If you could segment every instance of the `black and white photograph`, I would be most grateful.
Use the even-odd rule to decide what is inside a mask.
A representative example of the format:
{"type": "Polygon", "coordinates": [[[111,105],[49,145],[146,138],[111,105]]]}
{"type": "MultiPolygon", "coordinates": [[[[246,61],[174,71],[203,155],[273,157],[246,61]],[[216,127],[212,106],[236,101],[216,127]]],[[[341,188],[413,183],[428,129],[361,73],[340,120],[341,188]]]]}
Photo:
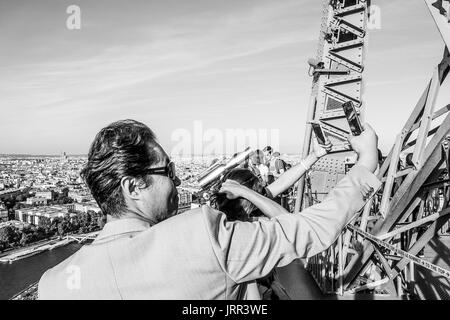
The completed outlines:
{"type": "Polygon", "coordinates": [[[11,0],[0,0],[0,300],[65,300],[166,300],[178,303],[164,307],[179,319],[269,317],[278,314],[280,299],[295,308],[302,301],[330,301],[383,300],[450,300],[450,79],[450,0],[11,0]],[[225,305],[211,302],[226,299],[225,305]]]}

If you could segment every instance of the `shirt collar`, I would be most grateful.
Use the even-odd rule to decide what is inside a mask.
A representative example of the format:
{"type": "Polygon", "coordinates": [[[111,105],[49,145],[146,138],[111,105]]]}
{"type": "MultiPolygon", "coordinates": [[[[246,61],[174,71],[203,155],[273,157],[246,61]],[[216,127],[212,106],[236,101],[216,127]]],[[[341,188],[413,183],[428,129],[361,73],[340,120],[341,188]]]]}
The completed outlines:
{"type": "Polygon", "coordinates": [[[100,233],[96,238],[97,240],[112,236],[119,235],[127,233],[143,231],[150,228],[150,224],[143,220],[136,218],[123,218],[106,223],[100,233]]]}

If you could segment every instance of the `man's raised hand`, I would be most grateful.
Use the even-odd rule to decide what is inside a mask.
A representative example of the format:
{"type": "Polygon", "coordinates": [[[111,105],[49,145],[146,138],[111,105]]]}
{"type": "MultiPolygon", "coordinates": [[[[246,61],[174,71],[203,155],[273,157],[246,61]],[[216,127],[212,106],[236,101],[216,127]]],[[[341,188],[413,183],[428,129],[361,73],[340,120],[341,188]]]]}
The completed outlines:
{"type": "Polygon", "coordinates": [[[329,152],[331,151],[332,146],[331,142],[327,139],[325,144],[323,145],[318,144],[318,142],[314,141],[313,144],[313,151],[314,155],[318,158],[320,158],[324,156],[329,152]]]}
{"type": "Polygon", "coordinates": [[[364,125],[364,131],[358,136],[348,135],[347,139],[355,152],[358,154],[358,160],[357,164],[364,166],[372,172],[376,170],[378,163],[378,137],[374,130],[369,124],[365,123],[364,125]]]}
{"type": "Polygon", "coordinates": [[[245,192],[246,187],[233,180],[226,180],[222,185],[219,191],[219,193],[225,193],[228,199],[235,199],[241,197],[245,192]]]}

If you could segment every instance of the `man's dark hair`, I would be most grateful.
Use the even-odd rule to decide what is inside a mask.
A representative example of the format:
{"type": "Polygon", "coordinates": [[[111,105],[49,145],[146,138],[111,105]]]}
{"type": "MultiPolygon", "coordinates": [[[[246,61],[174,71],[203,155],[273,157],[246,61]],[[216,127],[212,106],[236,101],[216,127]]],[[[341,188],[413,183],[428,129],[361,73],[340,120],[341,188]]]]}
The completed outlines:
{"type": "Polygon", "coordinates": [[[103,213],[116,216],[120,216],[125,208],[125,200],[122,193],[120,185],[121,179],[127,176],[142,179],[146,184],[150,183],[150,177],[146,175],[145,171],[160,160],[160,153],[152,146],[156,146],[156,137],[152,130],[143,123],[133,120],[120,120],[109,125],[101,130],[96,136],[89,150],[88,161],[86,165],[81,172],[81,176],[85,181],[91,191],[94,198],[100,207],[103,213]]]}

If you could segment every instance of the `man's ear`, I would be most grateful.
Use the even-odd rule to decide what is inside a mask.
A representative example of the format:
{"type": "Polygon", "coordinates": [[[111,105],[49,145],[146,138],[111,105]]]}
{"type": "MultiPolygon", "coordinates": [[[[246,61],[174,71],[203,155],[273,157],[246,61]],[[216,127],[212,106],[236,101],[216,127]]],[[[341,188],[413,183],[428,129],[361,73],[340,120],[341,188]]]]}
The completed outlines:
{"type": "Polygon", "coordinates": [[[141,190],[138,186],[138,182],[136,178],[130,177],[123,177],[121,180],[120,184],[122,191],[125,196],[134,200],[138,200],[140,195],[141,190]]]}

